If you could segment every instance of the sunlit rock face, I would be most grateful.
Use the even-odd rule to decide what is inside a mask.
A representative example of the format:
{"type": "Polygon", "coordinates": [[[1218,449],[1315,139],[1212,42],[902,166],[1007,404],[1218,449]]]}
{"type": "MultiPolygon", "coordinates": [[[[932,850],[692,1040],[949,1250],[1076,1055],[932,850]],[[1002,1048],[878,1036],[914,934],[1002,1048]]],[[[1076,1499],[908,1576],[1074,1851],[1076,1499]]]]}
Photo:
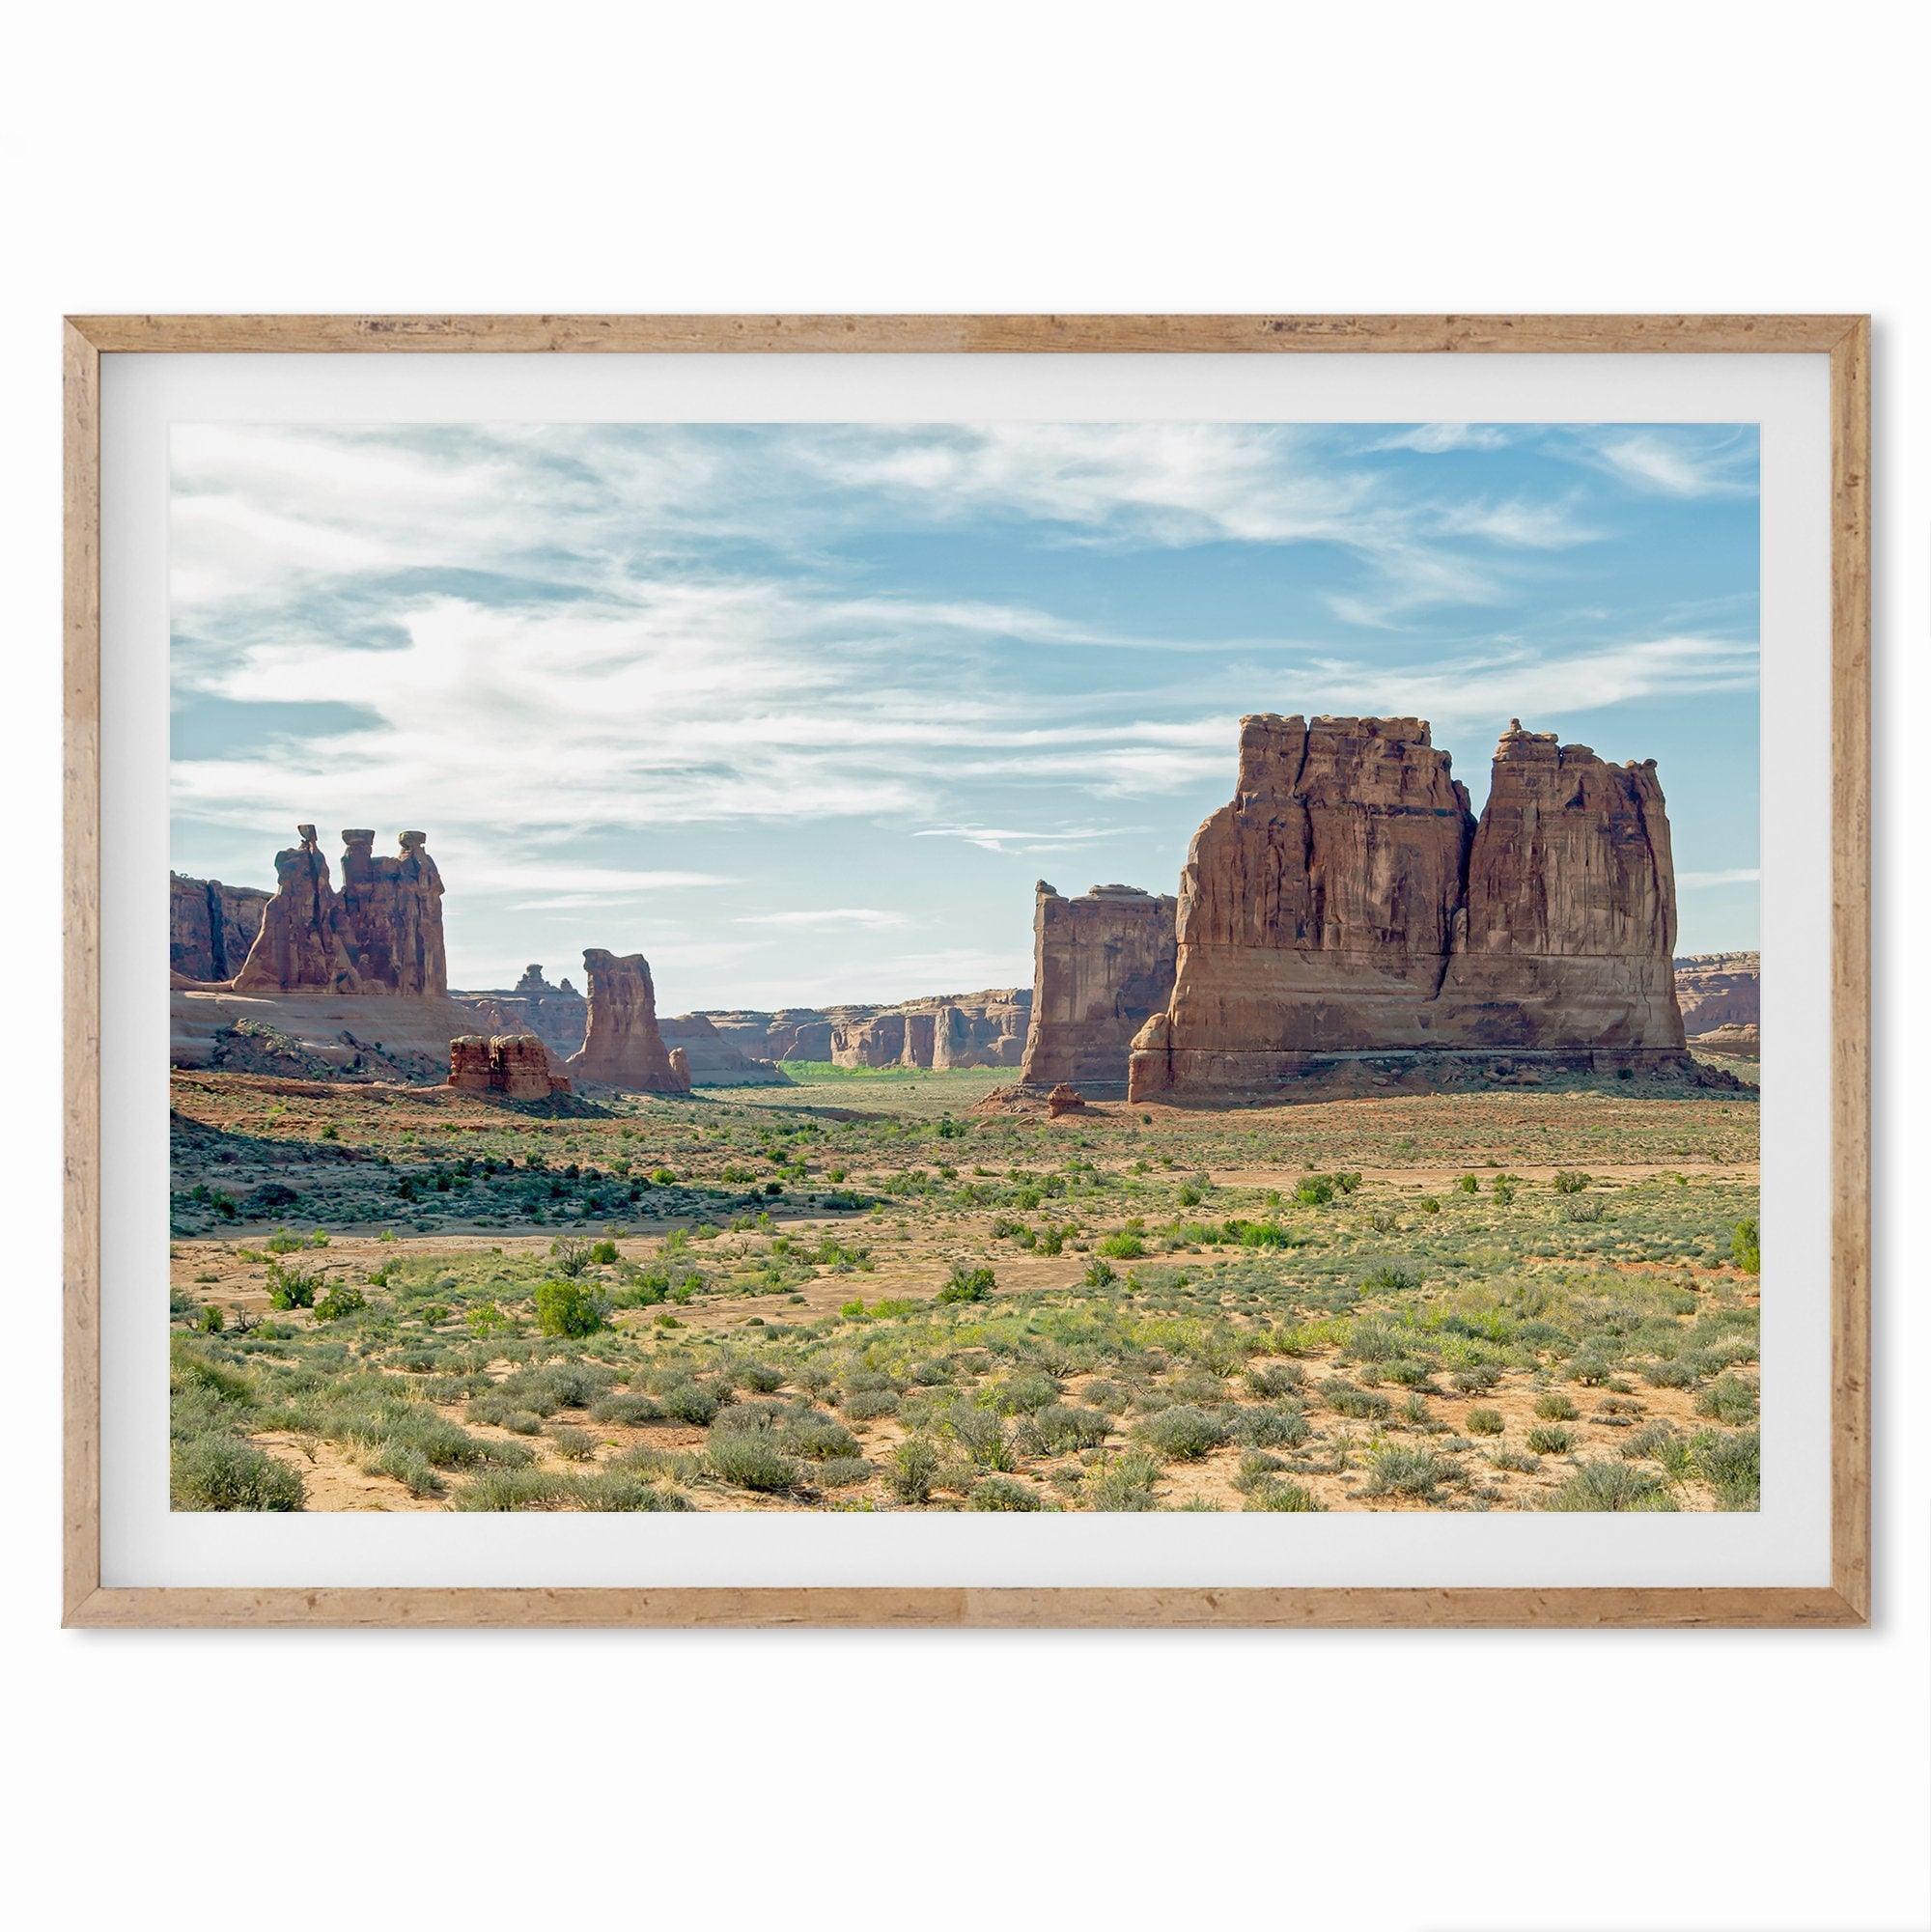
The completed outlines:
{"type": "Polygon", "coordinates": [[[1581,1066],[1642,1067],[1685,1060],[1670,966],[1676,920],[1668,827],[1653,762],[1618,767],[1512,722],[1496,754],[1490,796],[1479,823],[1421,719],[1265,716],[1243,719],[1237,795],[1196,832],[1180,886],[1174,993],[1133,1041],[1130,1091],[1134,1097],[1263,1091],[1350,1055],[1480,1056],[1512,1050],[1564,1056],[1581,1066]]]}
{"type": "Polygon", "coordinates": [[[587,1028],[583,1048],[566,1063],[576,1084],[596,1083],[630,1091],[682,1093],[689,1091],[689,1077],[676,1068],[659,1030],[649,966],[643,955],[617,956],[603,949],[588,949],[583,956],[588,988],[587,1028]]]}

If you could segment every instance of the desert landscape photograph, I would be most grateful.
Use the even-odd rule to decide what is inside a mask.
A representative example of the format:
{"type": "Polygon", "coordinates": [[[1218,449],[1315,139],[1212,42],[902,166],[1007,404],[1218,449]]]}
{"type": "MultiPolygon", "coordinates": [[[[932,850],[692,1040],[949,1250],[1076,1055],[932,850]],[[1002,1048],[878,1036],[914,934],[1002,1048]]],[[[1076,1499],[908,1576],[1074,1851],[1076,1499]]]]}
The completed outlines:
{"type": "Polygon", "coordinates": [[[175,426],[171,449],[170,1227],[171,1502],[181,1511],[1754,1511],[1759,1489],[1758,445],[1752,425],[1149,423],[175,426]]]}

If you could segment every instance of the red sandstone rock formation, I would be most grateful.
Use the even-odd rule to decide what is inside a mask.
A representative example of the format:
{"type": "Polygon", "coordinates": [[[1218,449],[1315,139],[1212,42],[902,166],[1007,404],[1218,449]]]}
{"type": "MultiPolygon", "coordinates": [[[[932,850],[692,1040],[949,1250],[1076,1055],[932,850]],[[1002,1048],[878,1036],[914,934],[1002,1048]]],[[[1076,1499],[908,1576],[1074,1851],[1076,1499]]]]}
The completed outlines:
{"type": "Polygon", "coordinates": [[[259,934],[234,982],[238,992],[446,996],[448,990],[440,904],[443,885],[421,832],[404,831],[397,858],[375,858],[372,831],[346,830],[342,888],[336,891],[311,825],[297,826],[300,844],[276,854],[277,890],[264,910],[259,934]]]}
{"type": "Polygon", "coordinates": [[[1525,733],[1514,719],[1496,752],[1491,788],[1469,859],[1466,926],[1440,1000],[1460,1046],[1682,1053],[1686,1038],[1674,993],[1675,896],[1668,826],[1654,761],[1618,767],[1600,759],[1586,746],[1559,745],[1553,734],[1525,733]]]}
{"type": "Polygon", "coordinates": [[[366,990],[351,954],[349,922],[333,887],[327,861],[319,849],[314,825],[299,825],[298,845],[276,854],[277,889],[265,910],[259,934],[234,982],[238,993],[314,992],[353,994],[366,990]]]}
{"type": "Polygon", "coordinates": [[[1049,1118],[1058,1118],[1068,1113],[1085,1110],[1085,1100],[1077,1088],[1068,1083],[1060,1082],[1051,1087],[1047,1096],[1047,1110],[1049,1118]]]}
{"type": "Polygon", "coordinates": [[[1756,1028],[1760,1023],[1760,956],[1754,951],[1678,958],[1673,964],[1676,995],[1686,1033],[1692,1040],[1721,1027],[1756,1028]]]}
{"type": "Polygon", "coordinates": [[[437,868],[425,850],[426,836],[422,831],[402,831],[397,857],[374,857],[372,830],[345,829],[341,898],[350,937],[350,952],[365,987],[407,994],[445,995],[448,991],[440,902],[444,888],[437,868]]]}
{"type": "Polygon", "coordinates": [[[499,1092],[512,1100],[540,1100],[572,1090],[568,1078],[552,1073],[545,1044],[533,1034],[513,1034],[487,1038],[475,1035],[461,1036],[450,1041],[451,1066],[447,1085],[468,1092],[499,1092]]]}
{"type": "Polygon", "coordinates": [[[1131,1095],[1259,1091],[1342,1054],[1479,1054],[1504,1049],[1574,1056],[1581,1066],[1646,1066],[1683,1062],[1683,1037],[1668,981],[1675,901],[1666,823],[1653,764],[1619,768],[1512,723],[1497,752],[1491,796],[1479,828],[1426,724],[1413,718],[1245,718],[1237,796],[1196,833],[1181,884],[1175,991],[1133,1044],[1131,1095]]]}
{"type": "Polygon", "coordinates": [[[687,1050],[681,1046],[668,1049],[669,1061],[673,1077],[682,1083],[682,1090],[687,1092],[691,1085],[691,1065],[687,1050]]]}
{"type": "Polygon", "coordinates": [[[642,955],[616,956],[603,949],[588,949],[583,955],[589,992],[587,1026],[583,1048],[566,1063],[578,1082],[595,1082],[630,1091],[681,1093],[689,1091],[688,1074],[679,1077],[658,1025],[654,989],[647,961],[642,955]]]}
{"type": "Polygon", "coordinates": [[[170,872],[170,971],[190,983],[227,982],[239,970],[259,932],[270,894],[258,888],[235,887],[170,872]]]}
{"type": "Polygon", "coordinates": [[[1036,884],[1034,931],[1034,984],[1029,1028],[1021,1061],[1021,1082],[1034,1085],[1067,1081],[1117,1085],[1125,1081],[1133,1038],[1152,1014],[1164,1009],[1174,989],[1177,900],[1121,884],[1095,885],[1081,898],[1068,900],[1043,880],[1036,884]]]}

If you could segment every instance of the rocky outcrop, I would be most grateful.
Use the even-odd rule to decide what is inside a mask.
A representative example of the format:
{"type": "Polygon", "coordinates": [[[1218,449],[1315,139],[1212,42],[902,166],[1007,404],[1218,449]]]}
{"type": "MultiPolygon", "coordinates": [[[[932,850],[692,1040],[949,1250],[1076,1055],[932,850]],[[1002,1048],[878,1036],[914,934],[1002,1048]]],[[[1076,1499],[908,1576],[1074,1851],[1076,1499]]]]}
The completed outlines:
{"type": "Polygon", "coordinates": [[[1584,746],[1559,744],[1553,734],[1528,733],[1514,720],[1496,752],[1490,791],[1469,859],[1466,924],[1440,1000],[1457,1047],[1682,1054],[1686,1038],[1674,993],[1675,891],[1668,825],[1654,760],[1616,767],[1584,746]]]}
{"type": "Polygon", "coordinates": [[[1152,1014],[1165,1009],[1175,986],[1177,900],[1120,884],[1095,885],[1079,898],[1066,898],[1042,880],[1035,887],[1033,994],[1029,1028],[1021,1061],[1021,1082],[1034,1086],[1073,1081],[1116,1088],[1126,1080],[1132,1041],[1152,1014]]]}
{"type": "Polygon", "coordinates": [[[442,882],[421,832],[404,831],[396,857],[375,857],[372,831],[346,830],[342,886],[338,893],[311,824],[297,826],[299,843],[276,856],[277,888],[263,912],[260,930],[233,984],[238,992],[423,996],[442,999],[448,992],[441,910],[442,882]]]}
{"type": "Polygon", "coordinates": [[[1679,958],[1673,962],[1674,986],[1685,1031],[1693,1041],[1721,1027],[1757,1028],[1760,1024],[1761,969],[1759,953],[1752,951],[1679,958]]]}
{"type": "Polygon", "coordinates": [[[421,831],[406,830],[400,834],[398,855],[378,857],[373,854],[374,831],[361,829],[345,829],[341,897],[350,938],[351,956],[367,990],[378,988],[403,994],[446,995],[448,987],[441,910],[442,881],[421,831]]]}
{"type": "Polygon", "coordinates": [[[450,1069],[447,1084],[462,1091],[498,1093],[511,1100],[546,1100],[554,1094],[572,1091],[568,1078],[552,1073],[545,1044],[532,1034],[489,1036],[463,1035],[450,1041],[450,1069]]]}
{"type": "Polygon", "coordinates": [[[829,1059],[844,1067],[944,1069],[1013,1066],[1021,1058],[1031,1001],[1028,989],[996,989],[974,994],[932,996],[888,1006],[834,1009],[830,1015],[829,1059]]]}
{"type": "Polygon", "coordinates": [[[1668,969],[1676,921],[1668,828],[1653,762],[1618,767],[1512,722],[1497,752],[1481,825],[1421,719],[1258,716],[1243,719],[1237,797],[1199,827],[1182,878],[1174,994],[1133,1042],[1130,1089],[1133,1097],[1264,1091],[1352,1056],[1549,1055],[1596,1071],[1689,1067],[1668,969]]]}
{"type": "Polygon", "coordinates": [[[681,1076],[674,1066],[658,1026],[649,965],[642,955],[617,956],[603,949],[588,949],[583,956],[589,993],[586,1033],[583,1047],[566,1064],[577,1083],[597,1083],[630,1091],[682,1093],[689,1091],[688,1074],[681,1076]]]}
{"type": "Polygon", "coordinates": [[[270,894],[259,888],[236,887],[170,872],[170,970],[184,980],[199,983],[226,983],[240,969],[260,930],[270,894]]]}
{"type": "Polygon", "coordinates": [[[333,885],[327,858],[321,853],[314,825],[299,825],[297,845],[276,854],[276,890],[265,910],[260,932],[233,984],[239,993],[322,993],[347,995],[361,994],[365,988],[351,953],[348,919],[333,885]]]}
{"type": "Polygon", "coordinates": [[[675,1079],[681,1081],[683,1091],[688,1092],[692,1085],[690,1058],[686,1050],[682,1045],[668,1049],[671,1071],[675,1079]]]}
{"type": "Polygon", "coordinates": [[[1077,1088],[1068,1083],[1062,1082],[1052,1086],[1047,1094],[1047,1111],[1049,1118],[1058,1118],[1073,1112],[1085,1111],[1085,1099],[1077,1088]]]}
{"type": "Polygon", "coordinates": [[[696,1085],[789,1084],[788,1078],[769,1059],[751,1057],[730,1042],[705,1015],[691,1014],[659,1021],[659,1031],[674,1060],[682,1051],[689,1082],[696,1085]]]}
{"type": "Polygon", "coordinates": [[[1753,1060],[1761,1058],[1761,1038],[1759,1026],[1754,1024],[1725,1023],[1707,1030],[1691,1038],[1689,1044],[1698,1050],[1726,1057],[1753,1060]]]}
{"type": "Polygon", "coordinates": [[[587,1022],[587,1002],[567,976],[555,987],[546,981],[539,965],[530,965],[513,989],[457,993],[453,996],[473,1004],[514,1029],[531,1032],[542,1039],[555,1060],[563,1061],[582,1048],[587,1022]]]}

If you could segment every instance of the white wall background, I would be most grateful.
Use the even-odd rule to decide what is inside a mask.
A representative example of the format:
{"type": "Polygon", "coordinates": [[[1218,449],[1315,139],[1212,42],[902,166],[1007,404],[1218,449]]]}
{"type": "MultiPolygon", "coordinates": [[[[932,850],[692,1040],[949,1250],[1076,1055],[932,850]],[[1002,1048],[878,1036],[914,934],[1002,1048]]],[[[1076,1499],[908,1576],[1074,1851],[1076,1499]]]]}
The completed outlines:
{"type": "Polygon", "coordinates": [[[1925,1169],[1922,859],[1912,721],[1926,711],[1931,319],[1921,47],[1905,43],[1901,9],[1852,4],[1782,19],[1765,7],[1287,6],[739,5],[658,15],[641,7],[103,5],[29,10],[10,31],[1,118],[10,293],[0,312],[10,912],[28,915],[7,949],[9,1272],[7,1704],[11,1893],[64,1887],[70,1922],[107,1924],[173,1902],[210,1927],[670,1922],[1401,1928],[1799,1928],[1841,1932],[1929,1924],[1925,1242],[1913,1180],[1925,1169]],[[57,980],[58,315],[86,309],[1166,310],[1870,310],[1877,316],[1880,952],[1879,1602],[1873,1632],[1839,1635],[998,1636],[117,1636],[57,1632],[57,980]]]}

